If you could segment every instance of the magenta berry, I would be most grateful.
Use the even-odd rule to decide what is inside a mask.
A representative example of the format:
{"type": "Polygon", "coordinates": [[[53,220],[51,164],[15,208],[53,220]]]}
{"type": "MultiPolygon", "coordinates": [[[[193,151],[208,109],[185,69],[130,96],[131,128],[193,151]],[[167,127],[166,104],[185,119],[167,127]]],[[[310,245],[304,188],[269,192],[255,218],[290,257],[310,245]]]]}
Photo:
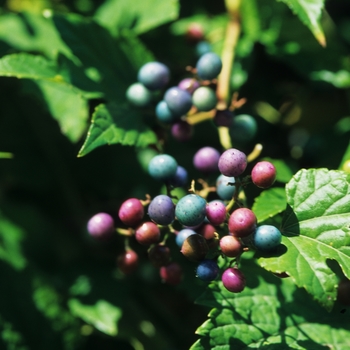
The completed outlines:
{"type": "Polygon", "coordinates": [[[247,158],[245,154],[239,150],[234,148],[232,148],[225,151],[220,157],[218,163],[218,167],[221,173],[226,176],[231,177],[236,177],[241,175],[245,171],[247,164],[247,158]]]}
{"type": "Polygon", "coordinates": [[[246,285],[246,280],[244,275],[239,269],[231,267],[225,270],[222,275],[222,281],[225,288],[229,291],[235,293],[239,293],[243,291],[246,285]]]}
{"type": "Polygon", "coordinates": [[[245,237],[251,234],[256,230],[257,224],[257,219],[253,211],[247,208],[238,208],[231,213],[228,223],[229,232],[234,236],[239,237],[245,237]]]}
{"type": "Polygon", "coordinates": [[[219,151],[212,147],[203,147],[196,152],[193,159],[193,163],[196,169],[197,169],[205,173],[209,173],[213,172],[218,171],[218,163],[220,156],[220,155],[219,151]]]}
{"type": "Polygon", "coordinates": [[[114,225],[114,221],[112,217],[108,214],[103,212],[97,214],[90,218],[87,225],[87,229],[90,235],[95,238],[98,239],[105,239],[110,237],[113,233],[115,228],[114,225]]]}
{"type": "Polygon", "coordinates": [[[160,276],[163,282],[172,285],[177,285],[181,282],[182,278],[182,271],[181,267],[178,263],[174,262],[171,262],[171,263],[167,265],[160,268],[160,276]]]}
{"type": "Polygon", "coordinates": [[[198,81],[196,79],[192,78],[185,78],[179,82],[178,86],[179,88],[188,92],[191,94],[198,88],[200,87],[200,85],[198,81]]]}
{"type": "Polygon", "coordinates": [[[228,257],[237,257],[241,255],[243,251],[243,247],[241,242],[237,237],[229,235],[225,236],[224,236],[220,239],[220,243],[219,243],[222,253],[228,257]]]}
{"type": "Polygon", "coordinates": [[[171,129],[171,133],[174,139],[178,141],[183,142],[189,141],[192,137],[193,133],[193,126],[187,122],[182,120],[177,122],[176,122],[172,125],[171,129]]]}
{"type": "Polygon", "coordinates": [[[276,178],[276,170],[275,166],[271,163],[267,161],[261,161],[256,164],[253,168],[251,172],[251,174],[252,182],[258,187],[265,189],[271,187],[274,182],[275,182],[276,178]]]}
{"type": "Polygon", "coordinates": [[[136,252],[130,249],[129,249],[124,252],[118,255],[117,260],[117,265],[120,270],[125,274],[129,274],[133,272],[138,266],[138,256],[136,252]]]}
{"type": "Polygon", "coordinates": [[[210,202],[209,202],[206,207],[206,215],[211,224],[215,225],[219,225],[221,224],[225,221],[227,213],[225,204],[222,201],[218,200],[214,200],[210,202]]]}
{"type": "Polygon", "coordinates": [[[120,219],[125,225],[133,227],[138,225],[141,221],[143,219],[144,213],[144,208],[140,200],[136,198],[130,198],[125,201],[124,201],[120,207],[118,214],[120,219]]]}
{"type": "Polygon", "coordinates": [[[139,226],[136,230],[135,233],[135,237],[138,242],[143,245],[150,245],[156,243],[160,240],[160,234],[161,236],[160,230],[157,225],[152,222],[145,222],[139,226]]]}

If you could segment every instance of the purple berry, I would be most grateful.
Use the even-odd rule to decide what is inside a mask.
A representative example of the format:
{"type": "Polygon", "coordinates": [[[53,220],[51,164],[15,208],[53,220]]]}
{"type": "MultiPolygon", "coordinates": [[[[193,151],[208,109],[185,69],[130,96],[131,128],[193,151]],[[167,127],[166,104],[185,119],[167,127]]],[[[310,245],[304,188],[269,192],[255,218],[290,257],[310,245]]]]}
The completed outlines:
{"type": "Polygon", "coordinates": [[[110,237],[113,233],[115,228],[114,225],[114,221],[112,217],[108,214],[103,212],[97,214],[90,218],[87,225],[87,229],[90,235],[95,238],[98,239],[105,239],[110,237]]]}
{"type": "Polygon", "coordinates": [[[222,281],[225,288],[229,291],[234,293],[238,293],[243,291],[245,287],[246,283],[246,280],[244,275],[241,271],[236,268],[231,267],[225,270],[222,275],[222,281]]]}
{"type": "Polygon", "coordinates": [[[144,208],[140,200],[136,198],[129,198],[128,200],[124,201],[120,207],[118,214],[120,219],[125,225],[133,227],[139,224],[143,218],[144,214],[144,208]]]}
{"type": "Polygon", "coordinates": [[[181,187],[186,186],[186,185],[188,181],[188,174],[186,169],[181,166],[178,166],[175,174],[174,177],[169,180],[169,184],[174,187],[181,187]]]}
{"type": "Polygon", "coordinates": [[[193,93],[196,89],[200,87],[200,83],[195,79],[193,78],[185,78],[179,82],[178,87],[183,90],[187,91],[188,93],[193,94],[193,93]]]}
{"type": "Polygon", "coordinates": [[[159,195],[154,197],[150,203],[148,209],[148,214],[151,220],[160,225],[169,225],[174,221],[175,217],[175,206],[170,197],[166,195],[159,195]]]}
{"type": "Polygon", "coordinates": [[[193,133],[193,126],[187,122],[185,121],[178,121],[172,125],[171,132],[172,136],[178,141],[183,142],[189,141],[192,137],[193,133]]]}
{"type": "Polygon", "coordinates": [[[138,227],[135,232],[135,237],[138,243],[142,244],[143,245],[150,245],[156,243],[158,243],[159,240],[161,235],[160,230],[157,225],[152,222],[145,222],[138,227]]]}
{"type": "Polygon", "coordinates": [[[276,178],[276,170],[275,166],[271,163],[267,161],[261,161],[256,164],[253,168],[251,172],[251,175],[252,181],[257,187],[265,189],[271,187],[274,182],[275,182],[276,178]]]}
{"type": "Polygon", "coordinates": [[[209,173],[213,172],[218,171],[218,162],[220,157],[220,153],[215,148],[211,147],[203,147],[196,152],[193,159],[193,163],[196,169],[197,169],[205,173],[209,173]]]}
{"type": "Polygon", "coordinates": [[[245,170],[247,166],[247,158],[245,154],[239,150],[234,148],[232,148],[225,151],[220,157],[218,162],[218,166],[221,173],[226,176],[232,177],[236,177],[241,175],[245,170]]]}
{"type": "Polygon", "coordinates": [[[227,212],[226,211],[226,207],[224,203],[222,201],[218,200],[214,200],[210,202],[209,202],[206,207],[206,215],[211,224],[215,225],[219,225],[223,223],[225,221],[227,212]]]}
{"type": "Polygon", "coordinates": [[[238,208],[231,213],[228,223],[229,232],[234,236],[239,237],[245,237],[253,233],[256,229],[257,223],[257,219],[253,211],[247,208],[238,208]]]}

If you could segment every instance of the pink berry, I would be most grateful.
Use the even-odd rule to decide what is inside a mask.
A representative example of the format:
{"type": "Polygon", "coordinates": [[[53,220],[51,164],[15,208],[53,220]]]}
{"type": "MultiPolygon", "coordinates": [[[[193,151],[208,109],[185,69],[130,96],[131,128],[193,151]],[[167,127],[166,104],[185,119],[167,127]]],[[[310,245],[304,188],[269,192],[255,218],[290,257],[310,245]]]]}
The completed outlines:
{"type": "Polygon", "coordinates": [[[245,208],[238,208],[231,213],[228,223],[229,232],[234,236],[239,237],[245,237],[251,234],[256,230],[257,224],[257,220],[255,215],[251,209],[245,208]]]}
{"type": "Polygon", "coordinates": [[[156,243],[160,240],[160,236],[161,236],[160,230],[156,224],[152,222],[145,222],[138,227],[135,232],[135,237],[138,242],[139,243],[143,245],[150,245],[156,243]]]}
{"type": "Polygon", "coordinates": [[[253,168],[251,172],[251,174],[252,182],[258,187],[265,189],[271,187],[274,182],[275,182],[276,178],[276,170],[275,166],[271,163],[267,161],[261,161],[256,164],[253,168]]]}
{"type": "Polygon", "coordinates": [[[119,255],[117,259],[117,265],[120,270],[125,274],[129,274],[131,273],[137,268],[138,264],[138,256],[136,252],[130,249],[129,249],[119,255]]]}
{"type": "Polygon", "coordinates": [[[95,238],[98,239],[106,239],[110,237],[113,233],[115,228],[114,225],[114,221],[112,217],[108,214],[102,212],[97,214],[90,218],[87,225],[87,229],[90,235],[95,238]]]}
{"type": "Polygon", "coordinates": [[[215,225],[219,225],[223,223],[225,221],[227,213],[225,204],[222,201],[218,200],[213,200],[207,204],[206,211],[206,215],[211,224],[215,225]]]}
{"type": "Polygon", "coordinates": [[[241,241],[236,237],[229,235],[225,235],[227,236],[223,236],[220,240],[220,246],[222,253],[228,257],[237,257],[241,255],[243,251],[243,249],[241,241]]]}
{"type": "Polygon", "coordinates": [[[139,224],[143,218],[144,214],[144,208],[140,200],[136,198],[130,198],[125,201],[124,201],[120,207],[118,214],[120,219],[125,225],[133,227],[139,224]]]}
{"type": "Polygon", "coordinates": [[[222,275],[222,281],[225,288],[231,292],[236,293],[242,292],[244,289],[246,284],[246,280],[244,275],[241,271],[236,268],[231,267],[225,270],[222,275]]]}

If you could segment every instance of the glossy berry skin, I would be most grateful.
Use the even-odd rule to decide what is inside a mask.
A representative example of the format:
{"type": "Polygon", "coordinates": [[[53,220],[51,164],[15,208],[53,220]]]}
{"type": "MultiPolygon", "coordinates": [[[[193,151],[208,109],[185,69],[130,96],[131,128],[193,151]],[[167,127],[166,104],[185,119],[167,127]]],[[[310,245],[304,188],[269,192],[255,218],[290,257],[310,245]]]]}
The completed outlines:
{"type": "Polygon", "coordinates": [[[206,80],[211,80],[217,77],[221,71],[222,67],[222,62],[220,57],[216,54],[212,52],[209,52],[202,55],[197,62],[196,66],[197,72],[197,74],[201,79],[206,80]]]}
{"type": "Polygon", "coordinates": [[[145,222],[136,228],[135,233],[135,237],[138,243],[142,244],[143,245],[149,245],[160,242],[159,241],[161,235],[160,230],[156,224],[152,222],[145,222]]]}
{"type": "Polygon", "coordinates": [[[141,67],[138,73],[137,79],[141,83],[146,87],[151,90],[155,90],[164,88],[168,84],[170,77],[170,73],[169,68],[165,65],[159,62],[148,62],[141,67]]]}
{"type": "Polygon", "coordinates": [[[138,256],[136,252],[130,249],[118,255],[117,260],[117,265],[120,270],[125,274],[129,274],[133,272],[138,266],[138,256]]]}
{"type": "Polygon", "coordinates": [[[349,306],[350,304],[350,280],[346,279],[344,279],[340,281],[338,285],[337,296],[337,301],[342,304],[345,305],[349,306]]]}
{"type": "Polygon", "coordinates": [[[221,238],[219,243],[220,247],[221,250],[224,255],[228,257],[237,257],[241,255],[243,251],[243,247],[241,241],[236,237],[230,235],[226,235],[221,238]]]}
{"type": "Polygon", "coordinates": [[[171,129],[171,133],[172,137],[178,141],[183,142],[189,141],[192,137],[193,133],[193,126],[187,122],[182,120],[177,122],[176,122],[172,125],[171,129]]]}
{"type": "Polygon", "coordinates": [[[131,85],[127,89],[126,93],[126,97],[129,102],[138,107],[145,107],[149,105],[152,99],[152,94],[143,84],[139,83],[135,83],[131,85]]]}
{"type": "Polygon", "coordinates": [[[170,197],[166,195],[159,195],[154,197],[150,203],[148,209],[148,214],[151,220],[160,225],[169,225],[174,221],[175,217],[175,206],[170,197]]]}
{"type": "Polygon", "coordinates": [[[101,240],[110,238],[115,230],[113,218],[108,214],[103,212],[96,214],[90,218],[88,222],[87,227],[88,232],[93,238],[101,240]]]}
{"type": "Polygon", "coordinates": [[[255,136],[257,132],[257,122],[252,116],[244,114],[242,114],[234,117],[232,121],[232,124],[229,131],[231,139],[235,142],[239,142],[244,143],[252,140],[255,136]]]}
{"type": "Polygon", "coordinates": [[[218,200],[214,200],[210,202],[209,202],[206,207],[206,216],[210,223],[214,225],[219,225],[223,223],[225,221],[227,213],[225,204],[222,201],[218,200]]]}
{"type": "Polygon", "coordinates": [[[251,234],[256,230],[257,223],[257,219],[253,211],[247,208],[238,208],[231,213],[228,223],[229,233],[236,237],[246,237],[251,234]]]}
{"type": "Polygon", "coordinates": [[[176,217],[181,224],[185,226],[196,226],[200,224],[204,221],[206,214],[206,200],[200,196],[195,194],[190,194],[181,198],[178,202],[175,209],[175,213],[176,217]]]}
{"type": "Polygon", "coordinates": [[[130,198],[125,201],[122,204],[119,209],[118,214],[119,217],[122,222],[127,226],[133,227],[138,225],[140,223],[143,218],[144,214],[144,208],[140,200],[136,198],[130,198]]]}
{"type": "Polygon", "coordinates": [[[203,260],[206,256],[209,250],[209,248],[206,240],[202,235],[198,234],[193,234],[195,235],[190,235],[187,237],[183,243],[181,248],[181,252],[188,260],[196,262],[203,260]]]}
{"type": "Polygon", "coordinates": [[[246,280],[244,275],[239,269],[231,267],[225,270],[222,275],[222,281],[225,288],[229,291],[235,293],[239,293],[243,291],[246,285],[246,280]]]}
{"type": "Polygon", "coordinates": [[[181,89],[178,87],[171,87],[166,91],[164,95],[164,99],[173,115],[177,117],[185,115],[191,108],[192,106],[192,98],[191,94],[186,91],[181,89]]]}
{"type": "Polygon", "coordinates": [[[182,278],[182,271],[181,267],[178,263],[174,262],[171,262],[171,263],[167,265],[160,268],[160,276],[163,282],[174,286],[179,284],[181,282],[182,278]]]}
{"type": "Polygon", "coordinates": [[[159,181],[166,181],[172,178],[176,173],[178,165],[176,161],[172,156],[166,154],[162,154],[154,157],[153,157],[149,163],[148,167],[148,171],[151,176],[155,179],[159,181]]]}
{"type": "Polygon", "coordinates": [[[276,170],[275,166],[271,163],[267,161],[261,161],[256,164],[253,168],[251,172],[251,177],[252,181],[257,187],[265,189],[270,187],[272,186],[276,179],[276,170]]]}
{"type": "Polygon", "coordinates": [[[217,99],[216,94],[214,90],[206,86],[202,86],[195,90],[192,96],[192,100],[193,104],[197,109],[199,111],[209,111],[215,108],[217,103],[217,99]]]}
{"type": "Polygon", "coordinates": [[[158,267],[165,266],[169,264],[171,256],[169,247],[166,246],[162,244],[156,244],[158,245],[153,245],[148,251],[148,257],[153,266],[158,267]]]}
{"type": "Polygon", "coordinates": [[[205,259],[199,263],[196,269],[196,276],[202,280],[208,282],[215,280],[218,275],[219,271],[219,267],[215,260],[205,259]]]}
{"type": "Polygon", "coordinates": [[[156,116],[159,121],[167,124],[171,124],[172,123],[178,119],[179,118],[174,116],[174,115],[169,108],[167,104],[164,100],[160,100],[156,106],[155,112],[156,116]]]}
{"type": "Polygon", "coordinates": [[[196,169],[205,173],[209,173],[213,172],[218,171],[218,161],[220,157],[220,153],[215,148],[211,147],[203,147],[196,152],[193,158],[193,163],[196,169]]]}
{"type": "Polygon", "coordinates": [[[179,82],[178,87],[182,90],[184,90],[191,94],[198,88],[200,87],[200,84],[196,79],[192,78],[185,78],[179,82]]]}
{"type": "Polygon", "coordinates": [[[190,235],[197,234],[194,230],[186,228],[181,230],[180,230],[177,234],[175,239],[176,243],[179,248],[182,248],[182,246],[184,242],[190,235]]]}
{"type": "Polygon", "coordinates": [[[229,177],[222,174],[220,175],[219,175],[216,181],[216,192],[220,199],[225,200],[231,200],[236,190],[235,181],[236,183],[235,177],[229,177]]]}
{"type": "Polygon", "coordinates": [[[174,187],[181,187],[186,186],[186,185],[188,182],[188,175],[187,171],[184,167],[180,166],[178,166],[175,174],[174,177],[169,180],[169,184],[174,187]]]}
{"type": "Polygon", "coordinates": [[[231,148],[222,153],[219,159],[218,164],[219,169],[222,174],[226,176],[232,177],[236,177],[241,175],[245,170],[247,166],[247,158],[245,154],[239,150],[234,148],[231,148]]]}
{"type": "Polygon", "coordinates": [[[233,122],[234,114],[233,112],[227,109],[223,110],[217,110],[213,119],[213,123],[214,122],[216,126],[229,127],[231,126],[233,122]]]}
{"type": "Polygon", "coordinates": [[[282,238],[281,232],[274,226],[270,225],[260,225],[256,230],[253,237],[253,243],[257,250],[264,252],[272,252],[280,245],[282,238]]]}

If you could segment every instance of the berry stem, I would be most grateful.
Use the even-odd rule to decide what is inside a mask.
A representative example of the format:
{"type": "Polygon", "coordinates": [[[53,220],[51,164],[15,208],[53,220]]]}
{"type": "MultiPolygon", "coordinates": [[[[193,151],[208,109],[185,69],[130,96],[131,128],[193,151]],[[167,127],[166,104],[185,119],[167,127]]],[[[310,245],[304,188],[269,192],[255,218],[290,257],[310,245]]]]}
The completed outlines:
{"type": "Polygon", "coordinates": [[[117,228],[116,227],[116,232],[119,234],[126,236],[132,236],[134,234],[134,230],[130,228],[129,229],[117,228]]]}
{"type": "Polygon", "coordinates": [[[247,157],[247,161],[248,163],[253,161],[259,157],[262,151],[263,147],[260,143],[256,144],[253,150],[247,157]]]}
{"type": "Polygon", "coordinates": [[[223,108],[227,108],[228,102],[230,95],[230,83],[232,66],[234,61],[235,55],[235,49],[240,35],[241,29],[239,10],[241,0],[226,0],[225,2],[227,11],[230,19],[227,25],[225,39],[222,53],[221,57],[223,65],[222,70],[218,78],[217,95],[219,101],[223,108]]]}

